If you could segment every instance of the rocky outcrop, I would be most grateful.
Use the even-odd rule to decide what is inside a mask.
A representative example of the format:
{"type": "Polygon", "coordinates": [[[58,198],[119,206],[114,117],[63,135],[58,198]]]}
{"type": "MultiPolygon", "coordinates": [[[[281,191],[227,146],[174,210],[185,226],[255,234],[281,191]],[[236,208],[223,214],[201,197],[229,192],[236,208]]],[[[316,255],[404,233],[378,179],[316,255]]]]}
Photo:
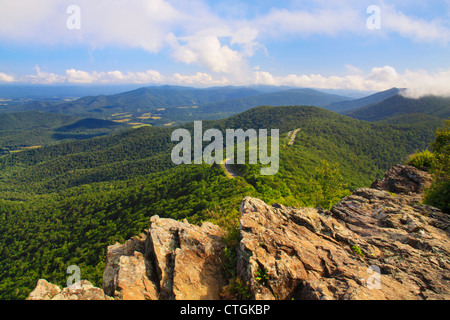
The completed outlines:
{"type": "MultiPolygon", "coordinates": [[[[421,193],[430,181],[428,174],[408,166],[395,166],[383,178],[375,182],[371,188],[361,188],[343,199],[330,210],[286,207],[280,204],[269,205],[258,199],[247,197],[241,202],[240,241],[236,249],[237,258],[236,273],[253,299],[396,299],[450,299],[450,216],[433,207],[419,204],[421,193]]],[[[103,290],[84,284],[82,291],[73,292],[74,288],[61,289],[41,279],[29,299],[95,298],[132,300],[143,299],[217,299],[230,296],[222,293],[226,287],[222,259],[224,230],[207,222],[200,226],[153,216],[146,232],[125,242],[108,247],[106,266],[103,279],[103,290]]]]}
{"type": "Polygon", "coordinates": [[[269,206],[259,199],[245,198],[241,206],[241,230],[242,238],[239,249],[238,272],[243,279],[248,282],[256,299],[429,299],[450,299],[450,217],[436,208],[419,204],[421,193],[431,182],[429,174],[413,167],[400,165],[393,167],[382,180],[378,180],[369,188],[361,188],[335,205],[331,211],[307,208],[289,208],[279,205],[269,206]]]}
{"type": "Polygon", "coordinates": [[[146,234],[128,241],[124,245],[117,244],[107,248],[107,261],[103,279],[103,288],[107,294],[123,300],[147,299],[154,300],[159,299],[163,300],[178,299],[182,300],[219,299],[219,291],[226,282],[222,273],[221,252],[224,247],[222,239],[225,234],[219,227],[205,221],[201,227],[189,224],[187,221],[181,222],[170,219],[162,219],[157,216],[152,216],[150,223],[150,227],[146,234]]]}
{"type": "Polygon", "coordinates": [[[156,294],[147,276],[147,271],[146,260],[144,259],[145,243],[147,236],[145,232],[137,237],[134,237],[122,244],[117,243],[107,248],[106,264],[103,276],[103,290],[109,296],[113,296],[119,299],[130,300],[135,300],[156,299],[156,294]]]}
{"type": "Polygon", "coordinates": [[[53,284],[48,283],[46,280],[39,280],[36,288],[32,291],[27,300],[111,300],[112,298],[105,295],[103,290],[99,288],[94,287],[89,281],[83,280],[63,289],[53,284]]]}
{"type": "Polygon", "coordinates": [[[371,188],[382,190],[398,194],[407,195],[412,196],[416,201],[420,201],[424,190],[431,185],[432,181],[431,175],[427,172],[420,170],[412,166],[404,165],[398,165],[392,167],[385,175],[382,179],[379,179],[372,183],[371,188]]]}
{"type": "Polygon", "coordinates": [[[256,299],[396,299],[450,299],[450,243],[449,238],[450,218],[435,208],[408,204],[399,196],[393,196],[386,192],[367,188],[356,190],[353,195],[345,198],[329,211],[307,208],[287,208],[280,205],[269,206],[259,199],[245,198],[241,207],[241,228],[242,238],[239,249],[238,273],[247,282],[256,299]]]}

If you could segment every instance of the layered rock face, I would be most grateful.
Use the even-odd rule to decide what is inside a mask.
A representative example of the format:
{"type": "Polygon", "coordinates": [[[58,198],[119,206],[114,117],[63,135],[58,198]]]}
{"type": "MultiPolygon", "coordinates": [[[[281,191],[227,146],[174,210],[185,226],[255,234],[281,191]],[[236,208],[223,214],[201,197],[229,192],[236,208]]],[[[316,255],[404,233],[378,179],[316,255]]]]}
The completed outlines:
{"type": "Polygon", "coordinates": [[[225,283],[221,265],[221,253],[224,247],[222,242],[225,232],[213,224],[206,222],[200,227],[192,225],[186,222],[180,222],[169,219],[162,219],[157,216],[152,216],[149,231],[138,238],[133,238],[122,245],[118,244],[107,248],[107,261],[103,279],[103,288],[107,295],[126,300],[146,299],[155,300],[159,299],[168,300],[172,299],[183,300],[203,300],[218,299],[220,290],[225,283]]]}
{"type": "Polygon", "coordinates": [[[383,179],[379,179],[372,183],[371,188],[379,190],[383,190],[394,193],[412,197],[414,201],[421,201],[424,189],[430,186],[432,181],[431,175],[424,171],[418,169],[412,166],[402,165],[398,165],[392,167],[385,175],[383,179]]]}
{"type": "Polygon", "coordinates": [[[243,200],[241,222],[242,238],[239,249],[238,272],[244,280],[248,281],[256,299],[413,299],[450,299],[450,242],[448,237],[450,224],[448,217],[435,209],[406,204],[400,197],[394,197],[386,192],[367,188],[356,190],[354,194],[344,199],[330,211],[287,208],[280,205],[270,206],[258,199],[247,198],[243,200]]]}
{"type": "MultiPolygon", "coordinates": [[[[450,299],[450,217],[434,207],[419,204],[421,193],[431,180],[428,174],[408,166],[394,166],[382,180],[378,180],[369,188],[361,188],[335,205],[330,211],[310,208],[292,208],[277,204],[271,206],[258,199],[247,197],[242,200],[240,226],[241,238],[236,250],[237,258],[237,274],[248,287],[248,292],[256,299],[429,299],[450,299]]],[[[150,227],[145,233],[126,242],[107,247],[107,260],[103,281],[103,290],[97,288],[95,298],[106,299],[219,299],[226,282],[223,271],[222,255],[224,231],[209,223],[198,226],[154,216],[150,222],[150,227]]],[[[29,299],[75,298],[74,294],[61,294],[61,289],[41,279],[29,299]]],[[[92,288],[88,286],[78,299],[92,297],[92,288]]]]}

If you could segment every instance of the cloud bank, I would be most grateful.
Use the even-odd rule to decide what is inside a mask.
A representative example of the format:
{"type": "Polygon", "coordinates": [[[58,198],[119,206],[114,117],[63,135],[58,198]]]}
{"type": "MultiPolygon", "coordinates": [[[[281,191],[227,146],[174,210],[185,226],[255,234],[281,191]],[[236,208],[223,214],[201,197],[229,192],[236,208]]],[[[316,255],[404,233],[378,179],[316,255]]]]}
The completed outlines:
{"type": "Polygon", "coordinates": [[[31,83],[59,84],[63,83],[70,84],[121,84],[136,83],[146,85],[172,84],[177,85],[202,86],[249,85],[259,85],[290,86],[321,89],[347,89],[365,91],[383,91],[394,87],[407,88],[405,95],[409,97],[416,98],[428,95],[450,96],[448,85],[450,81],[450,69],[430,74],[427,70],[407,70],[400,74],[392,66],[374,67],[367,74],[353,66],[347,66],[348,72],[343,75],[326,76],[319,74],[290,74],[282,76],[274,75],[267,71],[253,70],[247,72],[245,76],[238,80],[230,76],[200,72],[185,75],[178,73],[170,75],[164,75],[155,70],[148,70],[141,72],[122,72],[117,70],[108,72],[88,71],[73,69],[67,69],[63,75],[41,71],[37,65],[35,74],[22,76],[18,76],[0,73],[0,83],[24,82],[31,83]]]}

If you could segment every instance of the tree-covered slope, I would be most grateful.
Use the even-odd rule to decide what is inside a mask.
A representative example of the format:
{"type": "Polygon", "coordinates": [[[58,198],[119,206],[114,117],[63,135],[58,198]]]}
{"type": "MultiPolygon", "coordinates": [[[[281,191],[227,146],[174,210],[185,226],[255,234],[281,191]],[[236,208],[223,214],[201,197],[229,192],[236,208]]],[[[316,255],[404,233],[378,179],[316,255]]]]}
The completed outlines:
{"type": "Polygon", "coordinates": [[[395,88],[391,88],[391,89],[373,94],[363,98],[346,101],[338,102],[334,102],[327,106],[326,109],[341,113],[350,112],[353,110],[361,108],[381,102],[393,96],[397,95],[402,92],[402,89],[395,88]]]}
{"type": "MultiPolygon", "coordinates": [[[[279,129],[282,136],[293,129],[302,128],[293,148],[305,148],[296,152],[305,155],[314,155],[315,159],[323,158],[332,160],[352,169],[347,175],[353,179],[353,185],[359,182],[366,183],[394,163],[401,160],[408,154],[426,147],[432,139],[436,127],[423,125],[418,126],[410,125],[372,124],[347,117],[316,107],[268,107],[262,106],[223,120],[209,121],[202,122],[204,129],[217,128],[223,132],[227,129],[279,129]]],[[[0,188],[4,191],[30,191],[42,193],[58,190],[86,183],[124,179],[135,176],[164,170],[174,166],[170,158],[170,153],[175,144],[170,138],[174,128],[163,128],[143,127],[110,136],[81,141],[69,142],[43,148],[28,150],[6,156],[0,159],[0,188]]],[[[192,123],[185,128],[193,129],[192,123]]]]}
{"type": "Polygon", "coordinates": [[[277,106],[300,105],[312,105],[326,108],[326,106],[332,103],[347,100],[348,98],[342,96],[326,93],[311,89],[291,89],[279,92],[268,93],[246,97],[211,103],[201,106],[199,110],[205,113],[212,114],[223,112],[234,113],[243,112],[252,108],[263,105],[277,106]]]}
{"type": "Polygon", "coordinates": [[[371,105],[346,113],[349,116],[360,120],[371,121],[378,121],[393,117],[410,114],[422,114],[436,117],[444,120],[450,118],[450,98],[439,97],[435,96],[429,96],[417,99],[408,98],[401,95],[396,95],[381,102],[371,105]]]}
{"type": "Polygon", "coordinates": [[[28,111],[24,112],[0,113],[0,154],[6,154],[30,148],[36,148],[64,141],[87,139],[99,136],[110,134],[124,128],[123,124],[101,119],[84,119],[71,115],[66,115],[51,113],[47,113],[36,111],[28,111]]]}

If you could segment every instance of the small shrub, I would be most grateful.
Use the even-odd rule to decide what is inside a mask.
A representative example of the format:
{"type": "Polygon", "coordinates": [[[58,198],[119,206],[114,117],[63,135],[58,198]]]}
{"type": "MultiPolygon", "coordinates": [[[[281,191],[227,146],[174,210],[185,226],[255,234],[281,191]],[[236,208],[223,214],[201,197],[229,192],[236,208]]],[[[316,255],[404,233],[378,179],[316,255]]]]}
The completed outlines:
{"type": "Polygon", "coordinates": [[[415,167],[418,169],[423,170],[427,169],[432,168],[435,160],[433,153],[427,150],[426,150],[419,153],[411,155],[407,161],[407,164],[415,167]]]}
{"type": "Polygon", "coordinates": [[[256,281],[260,284],[264,286],[267,284],[268,278],[267,270],[265,268],[261,267],[256,271],[255,277],[256,281]]]}
{"type": "Polygon", "coordinates": [[[226,246],[223,250],[222,252],[223,270],[226,278],[229,279],[233,278],[237,275],[236,274],[237,254],[236,253],[235,246],[230,247],[226,246]]]}
{"type": "Polygon", "coordinates": [[[364,254],[359,246],[355,245],[352,246],[352,251],[356,254],[360,256],[364,256],[364,254]]]}
{"type": "Polygon", "coordinates": [[[424,203],[436,207],[440,209],[444,212],[450,214],[450,181],[442,181],[434,182],[431,187],[425,190],[425,194],[424,203]]]}
{"type": "Polygon", "coordinates": [[[252,299],[252,294],[249,288],[249,287],[248,283],[244,282],[241,278],[237,276],[237,277],[230,279],[227,286],[223,288],[223,290],[220,295],[222,299],[227,300],[248,300],[252,299]]]}

